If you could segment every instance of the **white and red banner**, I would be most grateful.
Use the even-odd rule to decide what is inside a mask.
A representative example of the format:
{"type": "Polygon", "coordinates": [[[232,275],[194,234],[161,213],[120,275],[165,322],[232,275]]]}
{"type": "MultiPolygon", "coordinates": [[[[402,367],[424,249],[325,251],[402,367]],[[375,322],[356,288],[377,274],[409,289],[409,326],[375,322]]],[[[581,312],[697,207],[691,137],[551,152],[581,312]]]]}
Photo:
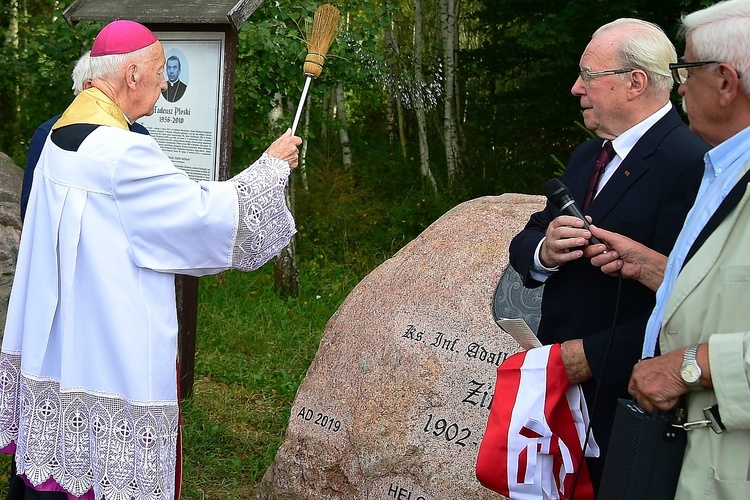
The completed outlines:
{"type": "MultiPolygon", "coordinates": [[[[498,369],[495,393],[485,433],[480,446],[476,467],[476,475],[483,486],[515,499],[542,500],[570,499],[578,464],[582,464],[575,486],[575,500],[593,499],[594,495],[585,461],[580,460],[589,419],[585,400],[579,385],[570,386],[560,352],[560,344],[536,348],[515,354],[502,363],[498,369]]],[[[586,447],[586,456],[599,457],[599,448],[591,434],[586,447]]]]}

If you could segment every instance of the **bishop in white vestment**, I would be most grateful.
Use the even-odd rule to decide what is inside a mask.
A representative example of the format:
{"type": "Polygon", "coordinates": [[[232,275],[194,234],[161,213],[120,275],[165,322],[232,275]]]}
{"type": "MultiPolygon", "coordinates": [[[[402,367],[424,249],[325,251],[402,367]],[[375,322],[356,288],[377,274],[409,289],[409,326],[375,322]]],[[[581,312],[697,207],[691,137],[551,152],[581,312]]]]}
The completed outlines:
{"type": "MultiPolygon", "coordinates": [[[[284,192],[291,166],[295,166],[297,139],[286,133],[257,162],[226,182],[195,182],[173,165],[151,136],[130,132],[128,123],[144,115],[129,116],[129,98],[142,99],[134,76],[149,78],[149,66],[140,63],[133,71],[133,95],[101,84],[80,94],[52,129],[36,169],[22,237],[0,357],[0,448],[14,453],[18,473],[32,488],[94,499],[174,499],[179,409],[177,393],[177,326],[174,273],[202,276],[230,269],[256,270],[286,246],[295,232],[294,221],[286,205],[284,192]]],[[[143,50],[164,51],[147,28],[130,21],[115,21],[103,29],[92,48],[92,57],[143,50]]],[[[144,83],[148,97],[158,98],[164,79],[144,83]]]]}

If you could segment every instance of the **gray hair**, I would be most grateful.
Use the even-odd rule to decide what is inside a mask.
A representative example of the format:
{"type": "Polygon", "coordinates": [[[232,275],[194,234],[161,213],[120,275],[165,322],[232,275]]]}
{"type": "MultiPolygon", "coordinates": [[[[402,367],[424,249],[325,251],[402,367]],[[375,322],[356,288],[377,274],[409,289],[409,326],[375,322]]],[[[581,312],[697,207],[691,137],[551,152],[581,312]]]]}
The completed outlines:
{"type": "Polygon", "coordinates": [[[91,80],[90,59],[90,51],[86,51],[79,59],[76,63],[72,72],[72,78],[73,82],[72,89],[75,96],[83,92],[86,81],[91,80]]]}
{"type": "Polygon", "coordinates": [[[138,61],[142,60],[142,55],[149,49],[150,45],[129,53],[106,55],[102,56],[90,57],[90,62],[91,78],[109,80],[117,77],[118,74],[126,63],[130,63],[131,59],[138,61]]]}
{"type": "Polygon", "coordinates": [[[704,61],[716,60],[732,65],[741,76],[740,80],[743,92],[750,97],[750,85],[746,76],[750,68],[750,0],[727,0],[682,17],[680,34],[685,38],[690,37],[694,54],[697,60],[704,61]]]}
{"type": "Polygon", "coordinates": [[[601,33],[614,28],[627,27],[631,28],[633,32],[632,36],[624,38],[619,49],[620,64],[624,67],[642,69],[646,74],[650,83],[656,92],[670,92],[674,83],[668,64],[677,62],[677,54],[674,46],[661,28],[656,24],[633,18],[621,18],[600,27],[595,33],[592,38],[601,33]]]}

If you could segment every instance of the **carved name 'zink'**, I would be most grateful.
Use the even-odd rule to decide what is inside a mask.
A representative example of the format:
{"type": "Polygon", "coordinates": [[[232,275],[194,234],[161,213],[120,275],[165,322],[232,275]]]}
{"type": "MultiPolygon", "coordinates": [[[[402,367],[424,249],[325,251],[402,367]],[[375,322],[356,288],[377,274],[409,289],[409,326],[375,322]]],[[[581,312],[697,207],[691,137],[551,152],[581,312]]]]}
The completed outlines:
{"type": "Polygon", "coordinates": [[[463,400],[462,403],[466,403],[478,408],[484,408],[490,410],[494,395],[492,391],[492,384],[488,383],[471,380],[469,383],[469,387],[463,400]]]}

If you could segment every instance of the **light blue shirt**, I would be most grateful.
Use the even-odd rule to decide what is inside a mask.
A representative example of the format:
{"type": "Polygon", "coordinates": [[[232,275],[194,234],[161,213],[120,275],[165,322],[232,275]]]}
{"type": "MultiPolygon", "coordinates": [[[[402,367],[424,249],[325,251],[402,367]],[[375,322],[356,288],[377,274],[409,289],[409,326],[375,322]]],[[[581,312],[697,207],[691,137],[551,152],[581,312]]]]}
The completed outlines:
{"type": "Polygon", "coordinates": [[[705,169],[702,181],[694,204],[686,218],[683,227],[669,256],[663,281],[656,294],[656,304],[647,324],[642,354],[644,358],[653,356],[658,338],[667,303],[687,254],[700,233],[730,191],[744,174],[744,167],[750,160],[750,126],[707,152],[705,156],[705,169]]]}

